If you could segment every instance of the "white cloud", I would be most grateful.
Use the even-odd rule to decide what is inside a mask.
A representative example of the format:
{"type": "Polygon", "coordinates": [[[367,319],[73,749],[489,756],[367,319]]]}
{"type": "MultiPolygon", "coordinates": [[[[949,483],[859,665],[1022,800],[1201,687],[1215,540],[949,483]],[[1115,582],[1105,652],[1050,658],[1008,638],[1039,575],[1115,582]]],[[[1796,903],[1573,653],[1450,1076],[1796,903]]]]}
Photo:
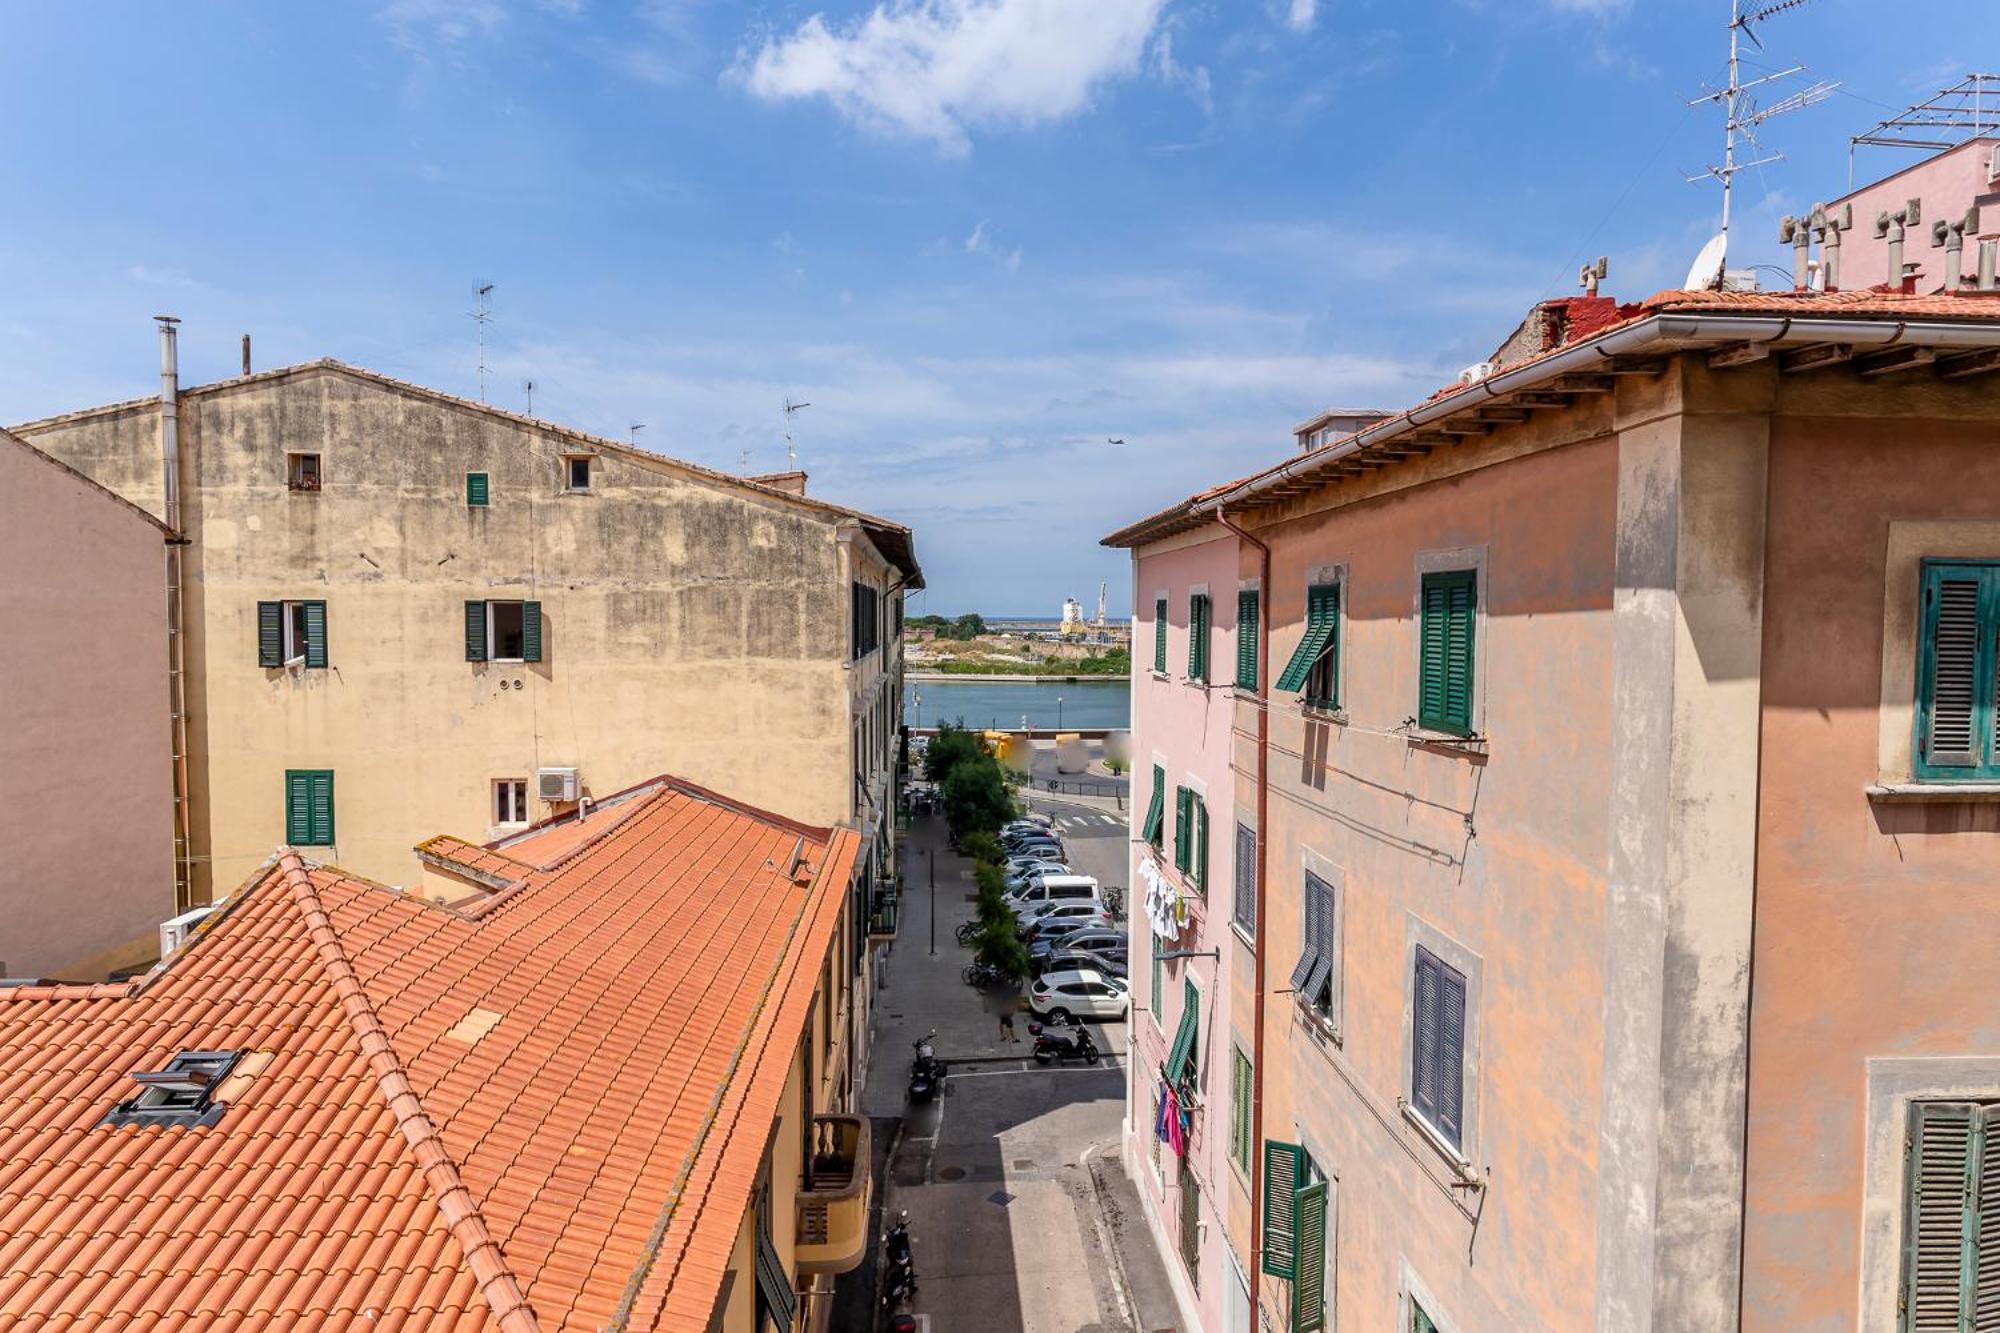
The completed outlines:
{"type": "Polygon", "coordinates": [[[1188,67],[1180,64],[1172,52],[1172,33],[1164,30],[1153,45],[1153,66],[1155,74],[1165,83],[1184,89],[1206,115],[1213,115],[1213,102],[1210,74],[1205,66],[1188,67]]]}
{"type": "Polygon", "coordinates": [[[1295,31],[1304,32],[1312,29],[1316,20],[1317,0],[1291,0],[1289,11],[1286,18],[1286,24],[1295,31]]]}
{"type": "Polygon", "coordinates": [[[992,127],[1023,128],[1050,123],[1082,112],[1100,85],[1136,74],[1166,0],[884,0],[861,19],[844,25],[814,14],[788,36],[765,41],[737,70],[753,94],[771,101],[825,97],[846,117],[870,130],[931,141],[953,154],[968,151],[970,130],[992,127]]]}
{"type": "Polygon", "coordinates": [[[490,34],[505,19],[505,9],[499,0],[392,0],[380,10],[380,17],[390,28],[398,43],[414,49],[436,44],[453,44],[473,36],[490,34]]]}
{"type": "Polygon", "coordinates": [[[988,232],[986,222],[982,219],[964,241],[965,253],[988,256],[1010,273],[1018,271],[1022,261],[1022,250],[1018,245],[1009,249],[995,244],[988,232]]]}

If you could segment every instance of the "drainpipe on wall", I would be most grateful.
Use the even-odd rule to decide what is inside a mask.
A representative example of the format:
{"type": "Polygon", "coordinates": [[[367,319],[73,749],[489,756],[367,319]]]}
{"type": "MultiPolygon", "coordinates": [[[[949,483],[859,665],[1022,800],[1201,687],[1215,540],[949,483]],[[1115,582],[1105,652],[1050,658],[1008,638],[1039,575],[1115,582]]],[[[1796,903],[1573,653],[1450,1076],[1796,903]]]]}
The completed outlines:
{"type": "Polygon", "coordinates": [[[193,907],[192,866],[188,801],[183,550],[187,544],[181,519],[178,405],[177,318],[170,315],[156,316],[160,341],[160,437],[163,472],[163,520],[170,531],[166,546],[166,581],[174,828],[175,908],[176,915],[193,907]]]}
{"type": "Polygon", "coordinates": [[[1259,553],[1259,603],[1256,696],[1257,700],[1256,791],[1255,805],[1257,854],[1253,940],[1253,1074],[1251,1092],[1250,1226],[1251,1230],[1250,1292],[1253,1329],[1262,1325],[1261,1289],[1263,1096],[1265,1043],[1266,899],[1268,774],[1268,692],[1271,613],[1270,582],[1271,559],[1268,545],[1233,522],[1222,507],[1214,511],[1217,522],[1259,553]]]}

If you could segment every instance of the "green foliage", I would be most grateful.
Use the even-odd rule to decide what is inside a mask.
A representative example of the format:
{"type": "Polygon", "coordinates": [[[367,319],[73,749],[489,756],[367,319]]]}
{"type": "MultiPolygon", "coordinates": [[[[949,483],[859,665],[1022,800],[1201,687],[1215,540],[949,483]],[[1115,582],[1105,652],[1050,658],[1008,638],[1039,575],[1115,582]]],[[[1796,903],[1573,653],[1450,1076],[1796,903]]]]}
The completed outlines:
{"type": "Polygon", "coordinates": [[[976,833],[994,834],[1014,815],[1015,806],[1000,765],[991,756],[982,755],[975,761],[962,762],[952,766],[941,787],[947,823],[954,838],[959,840],[976,833]]]}
{"type": "Polygon", "coordinates": [[[942,784],[957,767],[984,757],[984,749],[978,737],[961,724],[941,723],[937,733],[931,740],[926,752],[925,761],[926,775],[930,781],[942,784]]]}
{"type": "MultiPolygon", "coordinates": [[[[990,864],[997,870],[1006,859],[997,836],[990,832],[975,832],[965,836],[960,842],[960,850],[979,863],[990,864]]],[[[1004,888],[1004,874],[1002,882],[1004,888]]]]}
{"type": "Polygon", "coordinates": [[[951,619],[940,615],[928,615],[909,617],[905,624],[933,629],[939,639],[968,641],[986,633],[986,625],[979,613],[968,613],[951,619]]]}
{"type": "Polygon", "coordinates": [[[1130,763],[1128,759],[1117,757],[1110,757],[1104,761],[1106,769],[1109,773],[1116,775],[1122,775],[1130,770],[1130,763]]]}
{"type": "Polygon", "coordinates": [[[1042,662],[1016,662],[955,659],[925,664],[923,669],[945,674],[961,674],[1041,676],[1086,676],[1123,677],[1130,674],[1131,665],[1129,653],[1115,651],[1105,656],[1089,657],[1067,662],[1047,658],[1042,662]]]}

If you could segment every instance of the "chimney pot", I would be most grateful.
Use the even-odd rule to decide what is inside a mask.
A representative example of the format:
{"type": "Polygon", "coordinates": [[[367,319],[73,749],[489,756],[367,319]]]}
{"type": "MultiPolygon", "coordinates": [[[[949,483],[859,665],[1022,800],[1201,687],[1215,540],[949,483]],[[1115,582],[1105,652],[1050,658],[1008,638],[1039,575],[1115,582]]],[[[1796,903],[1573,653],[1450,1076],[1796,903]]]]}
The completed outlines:
{"type": "Polygon", "coordinates": [[[252,372],[251,334],[243,333],[241,340],[241,374],[248,377],[252,372]]]}

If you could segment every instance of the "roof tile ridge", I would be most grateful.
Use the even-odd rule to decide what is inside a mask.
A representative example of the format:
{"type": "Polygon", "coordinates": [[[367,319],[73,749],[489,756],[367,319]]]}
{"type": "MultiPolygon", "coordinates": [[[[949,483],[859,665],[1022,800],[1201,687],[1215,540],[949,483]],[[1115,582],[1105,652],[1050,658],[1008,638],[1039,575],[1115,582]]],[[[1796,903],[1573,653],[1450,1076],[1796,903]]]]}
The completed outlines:
{"type": "Polygon", "coordinates": [[[280,856],[276,867],[288,886],[307,935],[316,950],[359,1046],[407,1143],[442,1216],[504,1333],[540,1333],[541,1325],[436,1129],[429,1119],[360,980],[341,945],[330,918],[298,855],[289,851],[280,856]]]}

